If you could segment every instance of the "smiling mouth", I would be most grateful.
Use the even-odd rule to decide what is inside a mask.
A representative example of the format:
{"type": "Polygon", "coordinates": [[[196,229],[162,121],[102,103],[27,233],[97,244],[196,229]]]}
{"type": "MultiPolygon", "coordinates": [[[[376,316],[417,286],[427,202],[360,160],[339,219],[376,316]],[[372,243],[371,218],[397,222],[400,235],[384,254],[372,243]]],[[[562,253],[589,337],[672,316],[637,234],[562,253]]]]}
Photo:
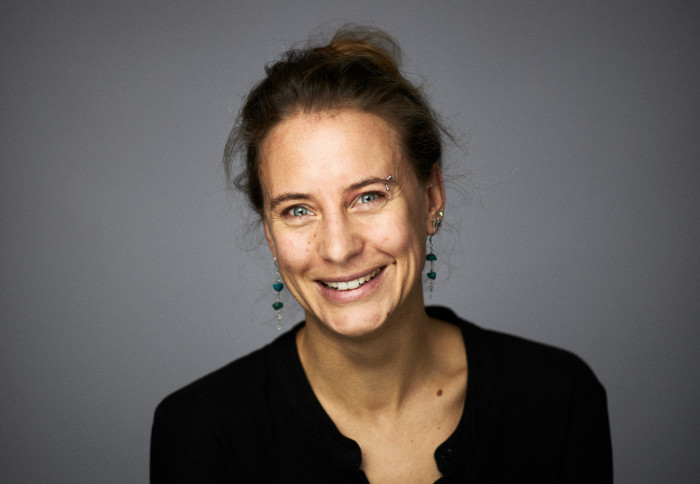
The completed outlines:
{"type": "Polygon", "coordinates": [[[349,290],[356,289],[373,278],[379,273],[380,269],[377,269],[366,275],[354,280],[343,282],[329,282],[321,281],[325,286],[339,291],[345,291],[349,290]]]}

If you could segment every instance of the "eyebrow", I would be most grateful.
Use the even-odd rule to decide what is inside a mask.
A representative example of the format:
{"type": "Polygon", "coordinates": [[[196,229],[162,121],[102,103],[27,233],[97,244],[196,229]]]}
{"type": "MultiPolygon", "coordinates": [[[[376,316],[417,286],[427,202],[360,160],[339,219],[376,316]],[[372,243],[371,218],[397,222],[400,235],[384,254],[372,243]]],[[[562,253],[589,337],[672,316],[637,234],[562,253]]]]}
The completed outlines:
{"type": "Polygon", "coordinates": [[[281,204],[291,201],[299,201],[310,200],[311,198],[309,195],[301,193],[284,193],[272,199],[269,204],[269,210],[272,211],[276,207],[281,204]]]}
{"type": "MultiPolygon", "coordinates": [[[[268,208],[271,211],[279,205],[291,201],[306,201],[312,198],[310,195],[303,193],[298,193],[286,192],[288,193],[283,193],[271,199],[268,208]]],[[[368,178],[355,183],[345,188],[344,193],[360,189],[373,184],[386,184],[395,185],[396,183],[393,178],[389,180],[385,178],[373,177],[372,178],[368,178]]]]}
{"type": "Polygon", "coordinates": [[[345,191],[350,191],[362,188],[366,186],[371,185],[377,183],[393,185],[395,184],[393,177],[389,179],[385,178],[372,177],[361,181],[349,186],[345,191]]]}

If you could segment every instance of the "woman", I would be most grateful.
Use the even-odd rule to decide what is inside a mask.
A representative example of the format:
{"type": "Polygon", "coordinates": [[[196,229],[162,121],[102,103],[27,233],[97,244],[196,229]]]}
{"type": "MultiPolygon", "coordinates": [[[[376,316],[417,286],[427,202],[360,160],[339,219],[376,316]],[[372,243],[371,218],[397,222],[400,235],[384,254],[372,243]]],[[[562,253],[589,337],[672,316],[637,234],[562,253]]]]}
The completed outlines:
{"type": "Polygon", "coordinates": [[[305,310],[305,320],[266,347],[228,365],[166,398],[157,409],[152,433],[151,476],[153,482],[301,482],[305,483],[466,482],[611,482],[611,452],[604,390],[584,362],[564,351],[478,328],[445,309],[424,307],[422,270],[429,260],[428,283],[434,279],[432,241],[444,217],[445,197],[441,174],[442,130],[419,90],[398,72],[397,46],[382,32],[358,29],[340,31],[328,45],[290,52],[268,69],[266,77],[249,94],[227,145],[225,165],[230,176],[238,153],[246,164],[237,181],[259,215],[278,271],[277,292],[285,285],[305,310]],[[426,237],[431,249],[426,257],[426,237]]]}

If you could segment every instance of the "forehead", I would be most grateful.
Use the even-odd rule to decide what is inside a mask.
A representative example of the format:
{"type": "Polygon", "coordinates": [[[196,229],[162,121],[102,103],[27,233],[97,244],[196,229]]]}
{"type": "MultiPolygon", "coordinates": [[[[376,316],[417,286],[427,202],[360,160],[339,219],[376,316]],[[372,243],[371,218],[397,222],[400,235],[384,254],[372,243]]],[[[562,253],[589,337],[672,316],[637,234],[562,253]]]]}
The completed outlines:
{"type": "Polygon", "coordinates": [[[265,195],[278,191],[305,190],[310,187],[334,185],[342,182],[351,184],[359,178],[370,176],[384,176],[401,171],[405,162],[400,152],[396,131],[382,118],[373,114],[352,110],[341,110],[312,113],[299,113],[275,126],[264,140],[261,149],[260,175],[265,195]]]}

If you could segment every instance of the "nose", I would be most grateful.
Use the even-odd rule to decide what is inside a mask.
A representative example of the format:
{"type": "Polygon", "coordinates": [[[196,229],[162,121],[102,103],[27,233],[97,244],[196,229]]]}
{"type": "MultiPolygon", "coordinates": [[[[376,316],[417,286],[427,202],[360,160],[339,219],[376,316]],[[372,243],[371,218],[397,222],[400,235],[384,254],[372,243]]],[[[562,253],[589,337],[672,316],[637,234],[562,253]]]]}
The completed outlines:
{"type": "Polygon", "coordinates": [[[319,241],[318,250],[321,257],[331,262],[338,264],[344,264],[362,251],[363,243],[363,239],[361,231],[355,222],[346,214],[342,213],[336,215],[324,217],[319,229],[319,241]]]}

